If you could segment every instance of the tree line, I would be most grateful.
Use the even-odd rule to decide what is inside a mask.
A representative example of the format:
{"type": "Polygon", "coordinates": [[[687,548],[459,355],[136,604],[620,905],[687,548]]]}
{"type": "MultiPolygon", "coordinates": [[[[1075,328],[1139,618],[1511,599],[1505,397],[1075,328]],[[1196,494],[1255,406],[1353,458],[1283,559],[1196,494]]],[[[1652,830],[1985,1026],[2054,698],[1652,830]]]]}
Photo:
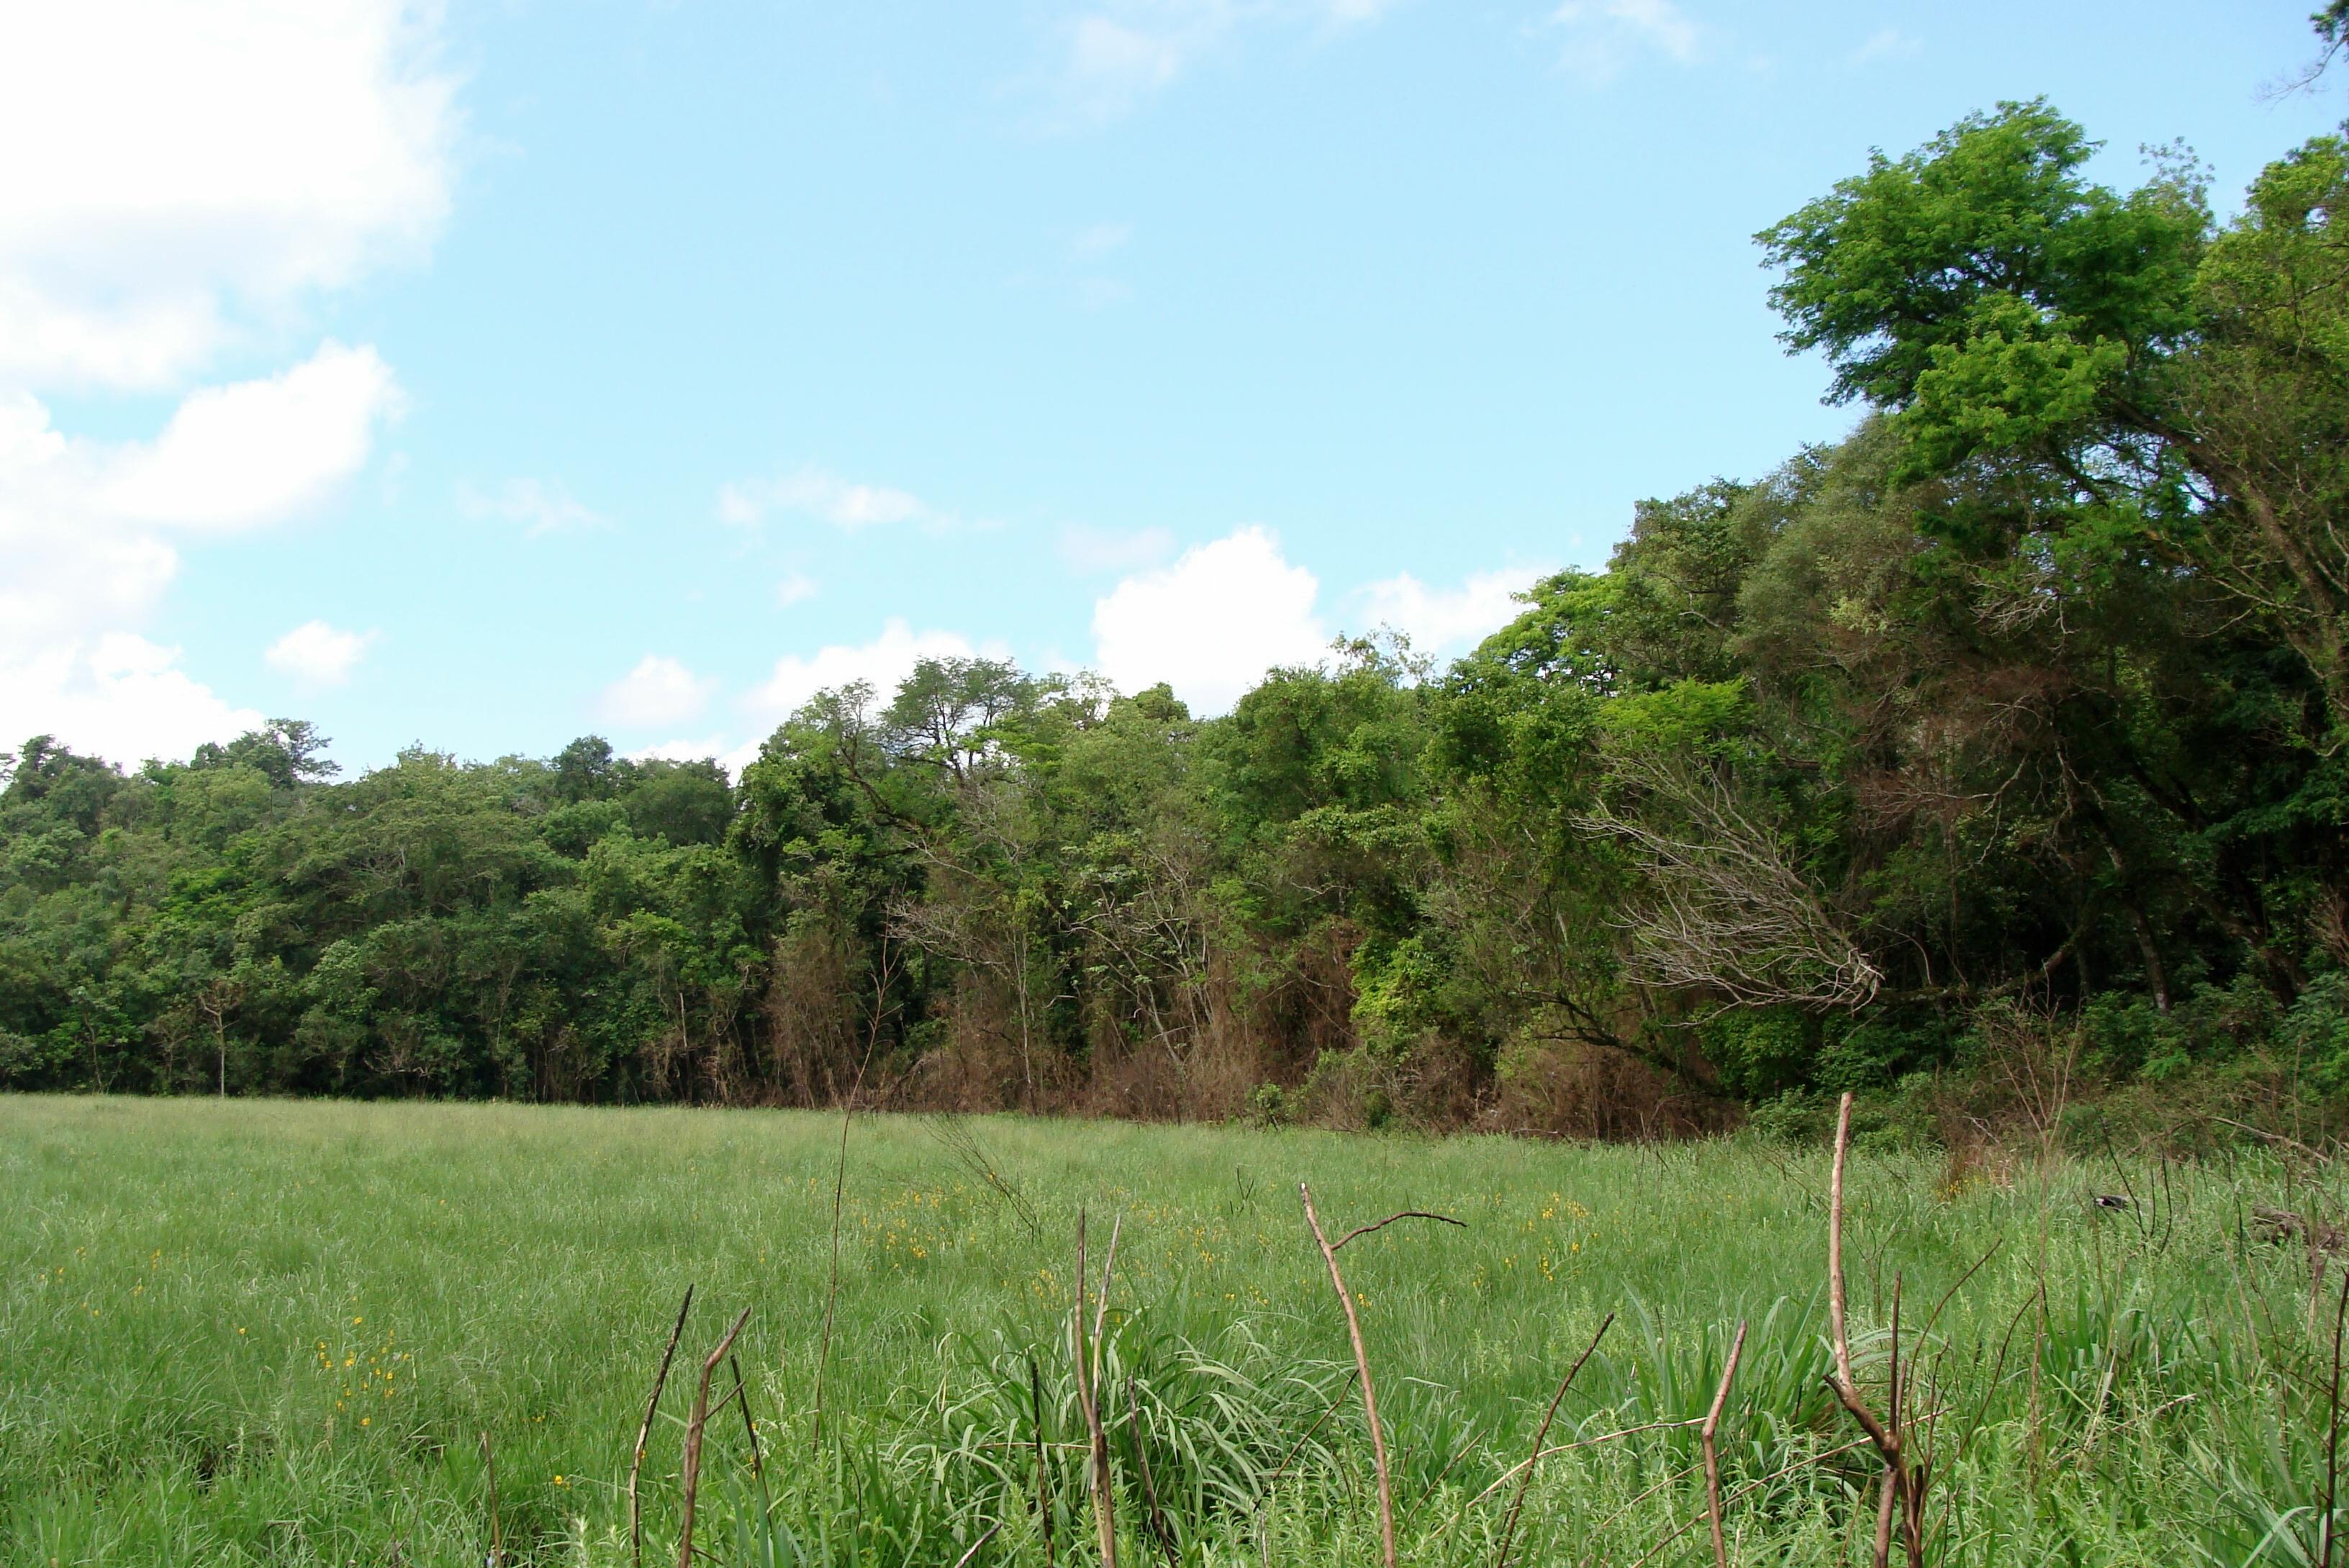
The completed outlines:
{"type": "Polygon", "coordinates": [[[1760,235],[1790,349],[1821,354],[1856,426],[1764,476],[1642,503],[1607,567],[1541,581],[1510,625],[1442,668],[1392,634],[1341,641],[1320,665],[1273,670],[1225,717],[1195,718],[1164,686],[1138,693],[986,659],[925,660],[897,689],[825,692],[777,729],[735,782],[713,762],[630,761],[591,737],[548,758],[470,763],[422,748],[344,781],[299,721],[128,772],[37,738],[9,757],[0,804],[0,1084],[28,1088],[931,1106],[1617,1132],[1703,1125],[1827,1091],[1954,1082],[2029,1101],[2058,1078],[2321,1111],[2349,1088],[2349,245],[2332,220],[2349,187],[2349,143],[2321,137],[2277,160],[2225,220],[2182,153],[2127,191],[2087,179],[2087,133],[2038,102],[2005,105],[1861,171],[1760,235]]]}

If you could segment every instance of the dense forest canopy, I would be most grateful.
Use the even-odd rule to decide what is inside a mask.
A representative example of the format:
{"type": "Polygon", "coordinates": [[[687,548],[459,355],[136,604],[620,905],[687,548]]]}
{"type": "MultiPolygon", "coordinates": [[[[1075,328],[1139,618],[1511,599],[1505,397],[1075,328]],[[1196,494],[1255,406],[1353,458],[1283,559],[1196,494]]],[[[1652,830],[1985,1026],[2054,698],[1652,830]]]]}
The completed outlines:
{"type": "Polygon", "coordinates": [[[627,760],[590,737],[550,758],[468,763],[420,748],[346,781],[298,721],[129,773],[36,738],[10,757],[0,802],[0,1085],[119,1089],[924,1105],[1615,1131],[1718,1125],[1741,1104],[1948,1078],[2043,1095],[2048,1073],[2315,1108],[2349,1091],[2349,247],[2331,221],[2349,181],[2349,143],[2315,139],[2272,163],[2224,222],[2182,154],[2133,191],[2092,183],[2088,134],[2039,102],[1970,118],[1917,151],[1870,165],[1761,235],[1790,349],[1823,355],[1856,428],[1764,476],[1641,504],[1606,570],[1544,580],[1511,624],[1441,670],[1389,635],[1340,642],[1322,666],[1274,670],[1226,717],[1196,719],[1164,686],[1134,694],[988,660],[926,660],[895,690],[825,693],[781,727],[735,782],[714,764],[627,760]]]}

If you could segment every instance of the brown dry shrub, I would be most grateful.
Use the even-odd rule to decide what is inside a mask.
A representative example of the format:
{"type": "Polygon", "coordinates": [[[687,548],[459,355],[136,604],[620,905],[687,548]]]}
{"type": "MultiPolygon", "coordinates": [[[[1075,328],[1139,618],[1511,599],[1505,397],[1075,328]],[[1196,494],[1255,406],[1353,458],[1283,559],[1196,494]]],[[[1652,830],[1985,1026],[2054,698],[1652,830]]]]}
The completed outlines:
{"type": "Polygon", "coordinates": [[[1570,1039],[1521,1037],[1504,1049],[1495,1068],[1495,1085],[1485,1120],[1492,1130],[1574,1138],[1632,1140],[1695,1136],[1725,1127],[1733,1112],[1728,1103],[1619,1048],[1570,1039]]]}

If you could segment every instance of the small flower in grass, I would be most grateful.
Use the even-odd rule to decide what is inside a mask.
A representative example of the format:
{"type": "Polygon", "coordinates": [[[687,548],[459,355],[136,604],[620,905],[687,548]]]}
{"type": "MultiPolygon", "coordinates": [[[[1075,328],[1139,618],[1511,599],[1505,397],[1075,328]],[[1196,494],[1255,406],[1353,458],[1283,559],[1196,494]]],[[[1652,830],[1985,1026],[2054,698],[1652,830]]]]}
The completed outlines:
{"type": "Polygon", "coordinates": [[[553,1484],[558,1487],[567,1487],[569,1483],[564,1476],[561,1474],[557,1474],[553,1477],[553,1484]]]}
{"type": "Polygon", "coordinates": [[[371,1417],[362,1417],[359,1424],[364,1428],[371,1425],[371,1417]]]}

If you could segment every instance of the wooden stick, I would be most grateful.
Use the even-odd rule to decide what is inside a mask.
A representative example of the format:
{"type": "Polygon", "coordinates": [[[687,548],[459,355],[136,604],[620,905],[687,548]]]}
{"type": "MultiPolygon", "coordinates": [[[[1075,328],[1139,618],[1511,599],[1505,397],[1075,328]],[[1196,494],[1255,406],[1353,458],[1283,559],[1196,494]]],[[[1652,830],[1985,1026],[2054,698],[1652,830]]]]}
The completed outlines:
{"type": "Polygon", "coordinates": [[[1078,1222],[1075,1275],[1074,1358],[1078,1398],[1090,1437],[1089,1479],[1096,1518],[1097,1540],[1102,1568],[1116,1568],[1114,1497],[1110,1477],[1107,1439],[1100,1418],[1091,1370],[1086,1316],[1086,1217],[1081,1207],[1078,1222]]]}
{"type": "Polygon", "coordinates": [[[875,1049],[882,1020],[891,1009],[885,1007],[892,967],[889,940],[885,928],[881,940],[874,1009],[868,1019],[867,1041],[843,1110],[832,1209],[827,1297],[814,1384],[810,1453],[820,1451],[824,1413],[825,1381],[833,1334],[839,1283],[841,1234],[848,1145],[854,1115],[875,1049]]]}
{"type": "Polygon", "coordinates": [[[1846,1386],[1853,1382],[1846,1325],[1845,1279],[1842,1260],[1842,1233],[1844,1176],[1853,1095],[1847,1090],[1840,1099],[1831,1173],[1828,1267],[1830,1329],[1837,1378],[1846,1386]]]}
{"type": "Polygon", "coordinates": [[[634,1449],[627,1486],[632,1559],[641,1568],[641,1516],[638,1482],[653,1422],[693,1295],[693,1287],[689,1284],[663,1354],[634,1449]]]}
{"type": "Polygon", "coordinates": [[[1029,1360],[1038,1494],[1039,1522],[1043,1535],[1045,1568],[1051,1568],[1054,1552],[1052,1520],[1048,1478],[1040,1369],[1031,1354],[1029,1360]]]}
{"type": "Polygon", "coordinates": [[[681,1478],[681,1518],[678,1568],[691,1568],[693,1553],[692,1542],[702,1441],[708,1418],[709,1385],[717,1365],[724,1360],[753,1309],[748,1305],[705,1360],[699,1379],[692,1416],[686,1431],[681,1478]]]}
{"type": "Polygon", "coordinates": [[[1397,1561],[1390,1469],[1383,1434],[1377,1413],[1374,1388],[1354,1299],[1348,1291],[1338,1264],[1335,1248],[1329,1241],[1319,1220],[1308,1185],[1300,1181],[1300,1193],[1305,1217],[1325,1259],[1328,1272],[1344,1315],[1357,1366],[1376,1469],[1383,1568],[1396,1568],[1397,1561]]]}
{"type": "Polygon", "coordinates": [[[1116,1253],[1122,1227],[1122,1212],[1113,1217],[1112,1232],[1105,1256],[1098,1295],[1092,1333],[1097,1359],[1092,1369],[1094,1381],[1098,1386],[1101,1377],[1101,1368],[1098,1357],[1104,1333],[1116,1253]]]}
{"type": "Polygon", "coordinates": [[[1531,1453],[1522,1469],[1522,1479],[1506,1516],[1495,1563],[1495,1568],[1506,1568],[1509,1548],[1536,1465],[1543,1452],[1542,1446],[1563,1399],[1584,1364],[1588,1361],[1615,1320],[1616,1315],[1609,1311],[1582,1354],[1573,1362],[1547,1408],[1533,1440],[1531,1453]]]}
{"type": "Polygon", "coordinates": [[[954,1568],[966,1568],[984,1547],[1002,1527],[1002,1521],[999,1520],[990,1526],[957,1562],[954,1568]]]}
{"type": "Polygon", "coordinates": [[[491,1532],[491,1546],[486,1568],[504,1568],[502,1538],[502,1528],[496,1486],[493,1455],[489,1433],[484,1429],[481,1434],[481,1444],[486,1473],[491,1532]]]}
{"type": "Polygon", "coordinates": [[[1739,1321],[1721,1381],[1701,1432],[1701,1440],[1706,1474],[1710,1530],[1716,1568],[1729,1568],[1723,1521],[1723,1507],[1716,1437],[1720,1420],[1729,1397],[1747,1331],[1746,1322],[1739,1321]]]}
{"type": "Polygon", "coordinates": [[[1154,1491],[1154,1484],[1147,1455],[1147,1441],[1140,1423],[1140,1410],[1133,1371],[1129,1368],[1126,1375],[1128,1399],[1127,1424],[1143,1491],[1150,1527],[1167,1558],[1170,1568],[1179,1568],[1179,1559],[1173,1535],[1166,1523],[1154,1491]]]}
{"type": "Polygon", "coordinates": [[[2319,1568],[2333,1568],[2334,1553],[2340,1423],[2342,1367],[2344,1327],[2349,1327],[2349,1271],[2345,1269],[2333,1338],[2328,1407],[2328,1426],[2324,1497],[2324,1516],[2322,1527],[2319,1568]]]}
{"type": "Polygon", "coordinates": [[[753,1418],[748,1408],[746,1387],[735,1357],[730,1354],[728,1363],[734,1380],[733,1398],[739,1406],[744,1421],[753,1475],[761,1494],[762,1531],[771,1521],[771,1502],[764,1478],[762,1454],[753,1418]]]}
{"type": "Polygon", "coordinates": [[[1372,1223],[1360,1226],[1348,1233],[1333,1244],[1331,1250],[1340,1249],[1352,1240],[1375,1232],[1403,1219],[1424,1219],[1460,1228],[1467,1228],[1465,1222],[1449,1216],[1424,1211],[1403,1211],[1372,1223]]]}
{"type": "MultiPolygon", "coordinates": [[[[1829,1260],[1829,1308],[1836,1370],[1826,1377],[1831,1388],[1877,1449],[1886,1470],[1872,1561],[1875,1568],[1888,1568],[1895,1501],[1906,1501],[1909,1528],[1907,1542],[1910,1568],[1923,1568],[1920,1500],[1914,1496],[1897,1429],[1887,1426],[1865,1402],[1853,1374],[1846,1322],[1846,1290],[1842,1252],[1843,1192],[1853,1095],[1847,1090],[1840,1098],[1830,1188],[1829,1260]]],[[[1898,1396],[1897,1282],[1893,1395],[1898,1396]]]]}

